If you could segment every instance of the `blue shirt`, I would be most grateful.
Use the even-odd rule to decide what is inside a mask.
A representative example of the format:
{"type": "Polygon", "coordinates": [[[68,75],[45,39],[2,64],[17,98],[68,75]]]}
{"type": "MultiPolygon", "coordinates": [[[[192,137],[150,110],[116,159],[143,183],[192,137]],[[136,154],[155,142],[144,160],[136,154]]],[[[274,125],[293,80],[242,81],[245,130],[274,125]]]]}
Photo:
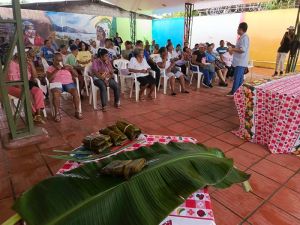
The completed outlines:
{"type": "Polygon", "coordinates": [[[227,47],[219,47],[215,50],[221,55],[227,52],[227,47]]]}
{"type": "Polygon", "coordinates": [[[43,53],[43,57],[45,58],[47,62],[53,62],[54,54],[54,50],[45,46],[43,47],[42,47],[40,51],[43,53]]]}
{"type": "Polygon", "coordinates": [[[240,53],[234,52],[233,55],[233,59],[232,63],[233,67],[238,67],[236,66],[244,67],[248,67],[249,55],[249,38],[247,34],[245,32],[244,34],[240,36],[240,37],[237,41],[235,48],[241,49],[243,52],[244,53],[240,53]]]}
{"type": "Polygon", "coordinates": [[[215,56],[211,53],[207,52],[205,52],[206,57],[206,61],[210,63],[215,61],[216,60],[215,56]]]}

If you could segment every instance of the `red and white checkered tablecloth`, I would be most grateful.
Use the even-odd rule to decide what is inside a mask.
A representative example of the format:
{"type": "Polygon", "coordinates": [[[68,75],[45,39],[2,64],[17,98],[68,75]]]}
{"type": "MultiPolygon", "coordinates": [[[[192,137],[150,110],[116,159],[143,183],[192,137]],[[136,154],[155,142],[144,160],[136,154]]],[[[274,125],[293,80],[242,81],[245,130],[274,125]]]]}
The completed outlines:
{"type": "MultiPolygon", "coordinates": [[[[215,223],[212,209],[210,197],[208,193],[207,189],[200,189],[190,196],[188,198],[184,203],[173,211],[166,219],[162,221],[160,225],[215,225],[215,223]]],[[[188,142],[197,143],[196,139],[190,137],[170,136],[151,135],[141,134],[138,140],[129,145],[120,152],[127,151],[133,151],[143,146],[149,146],[157,142],[165,144],[169,143],[170,141],[177,142],[188,142]]],[[[71,170],[80,166],[79,163],[67,161],[64,165],[58,172],[57,174],[63,173],[67,171],[71,170]]]]}
{"type": "Polygon", "coordinates": [[[240,120],[240,126],[238,131],[233,132],[240,137],[248,140],[252,142],[268,146],[269,150],[273,153],[288,153],[298,151],[300,150],[300,74],[295,75],[287,76],[280,79],[270,80],[262,80],[249,84],[245,84],[236,92],[234,97],[236,106],[240,120]]]}

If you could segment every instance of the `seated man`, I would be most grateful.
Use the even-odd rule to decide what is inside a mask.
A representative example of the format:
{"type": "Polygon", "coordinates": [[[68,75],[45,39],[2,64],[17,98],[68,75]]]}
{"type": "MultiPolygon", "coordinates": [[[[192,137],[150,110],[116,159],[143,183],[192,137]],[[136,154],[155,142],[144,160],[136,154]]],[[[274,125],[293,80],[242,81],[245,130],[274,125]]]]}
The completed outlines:
{"type": "Polygon", "coordinates": [[[168,53],[166,48],[165,47],[161,47],[163,48],[160,48],[160,56],[158,60],[157,61],[158,67],[166,70],[166,74],[165,75],[169,78],[170,82],[171,90],[172,91],[171,95],[174,96],[176,95],[175,90],[175,78],[179,79],[180,85],[181,85],[182,93],[190,93],[186,90],[185,85],[184,74],[177,68],[176,68],[174,60],[172,63],[168,58],[168,53]]]}
{"type": "Polygon", "coordinates": [[[74,104],[75,106],[75,117],[78,119],[83,119],[82,114],[79,110],[79,105],[80,101],[75,82],[74,82],[73,78],[78,77],[78,75],[76,71],[69,65],[65,65],[64,66],[62,57],[60,53],[55,53],[54,58],[53,65],[48,68],[47,72],[47,76],[49,80],[50,84],[50,88],[53,96],[53,102],[55,113],[55,119],[56,123],[61,121],[61,117],[59,109],[60,107],[60,97],[62,92],[64,91],[68,92],[72,95],[74,104]]]}
{"type": "Polygon", "coordinates": [[[220,42],[220,46],[215,50],[217,51],[219,55],[221,55],[225,53],[226,53],[228,48],[224,46],[226,45],[225,44],[224,40],[221,40],[220,42]]]}
{"type": "Polygon", "coordinates": [[[120,92],[119,87],[115,80],[114,79],[113,75],[114,71],[108,54],[109,54],[107,50],[105,49],[99,49],[98,52],[98,58],[93,61],[92,68],[94,84],[99,88],[100,92],[100,97],[102,105],[102,111],[106,112],[107,101],[108,97],[106,96],[110,93],[107,93],[107,87],[110,87],[114,92],[114,103],[116,108],[120,108],[120,92]]]}
{"type": "Polygon", "coordinates": [[[133,50],[132,42],[130,41],[126,41],[125,44],[125,50],[122,50],[121,54],[124,59],[129,60],[130,60],[129,57],[130,54],[133,50]]]}
{"type": "MultiPolygon", "coordinates": [[[[192,55],[192,64],[199,66],[200,71],[202,72],[204,76],[203,83],[204,86],[210,88],[212,88],[212,80],[215,73],[214,68],[210,68],[212,65],[210,63],[206,63],[205,44],[199,44],[199,50],[196,50],[192,55]]],[[[193,71],[193,66],[192,69],[193,71]]]]}
{"type": "Polygon", "coordinates": [[[46,60],[48,64],[48,65],[52,65],[53,64],[54,52],[54,51],[51,46],[52,45],[50,41],[49,40],[45,40],[44,42],[44,46],[40,49],[40,56],[46,60]]]}

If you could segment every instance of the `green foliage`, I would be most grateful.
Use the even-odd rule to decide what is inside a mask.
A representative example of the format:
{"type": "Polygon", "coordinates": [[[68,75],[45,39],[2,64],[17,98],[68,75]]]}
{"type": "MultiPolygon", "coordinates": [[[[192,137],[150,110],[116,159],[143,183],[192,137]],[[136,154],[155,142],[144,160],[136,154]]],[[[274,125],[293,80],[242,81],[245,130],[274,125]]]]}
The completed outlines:
{"type": "Polygon", "coordinates": [[[88,163],[64,174],[49,178],[41,182],[26,192],[18,199],[13,207],[29,225],[46,225],[55,224],[66,225],[71,224],[82,225],[157,225],[166,217],[191,194],[201,188],[210,185],[220,188],[225,188],[235,183],[243,182],[249,179],[249,175],[234,168],[232,159],[228,159],[219,149],[209,149],[202,145],[189,143],[170,143],[166,145],[156,143],[149,147],[142,147],[135,151],[127,152],[105,159],[97,163],[88,163]],[[139,159],[144,157],[147,161],[147,166],[139,173],[126,180],[120,177],[106,176],[100,174],[101,169],[113,160],[139,159]]]}

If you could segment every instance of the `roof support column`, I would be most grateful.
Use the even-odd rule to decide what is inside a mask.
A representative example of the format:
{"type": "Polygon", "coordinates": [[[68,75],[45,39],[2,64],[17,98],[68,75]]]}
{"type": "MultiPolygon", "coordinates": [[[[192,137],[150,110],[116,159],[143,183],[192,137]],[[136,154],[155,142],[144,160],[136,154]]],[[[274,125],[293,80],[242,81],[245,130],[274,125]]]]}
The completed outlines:
{"type": "Polygon", "coordinates": [[[136,13],[134,12],[130,12],[130,28],[131,40],[133,43],[134,45],[136,41],[136,13]]]}
{"type": "Polygon", "coordinates": [[[193,18],[194,4],[189,3],[185,3],[185,7],[184,24],[184,42],[188,42],[190,46],[191,43],[192,29],[193,18]]]}

